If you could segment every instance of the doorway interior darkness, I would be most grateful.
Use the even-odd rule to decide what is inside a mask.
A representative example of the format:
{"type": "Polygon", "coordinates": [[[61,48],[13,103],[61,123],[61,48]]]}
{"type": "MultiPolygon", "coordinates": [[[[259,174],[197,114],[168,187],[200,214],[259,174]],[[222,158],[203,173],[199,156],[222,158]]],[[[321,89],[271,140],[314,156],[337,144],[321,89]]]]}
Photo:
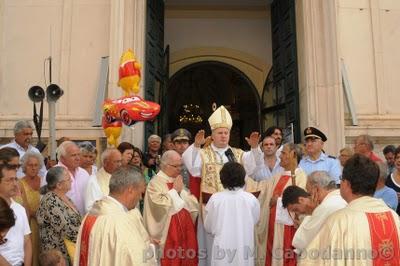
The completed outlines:
{"type": "Polygon", "coordinates": [[[260,132],[260,100],[259,95],[255,87],[245,74],[231,65],[225,63],[214,61],[204,61],[189,65],[180,70],[171,77],[169,83],[166,94],[167,96],[167,111],[163,114],[168,116],[168,121],[169,133],[180,127],[188,129],[194,137],[198,130],[202,129],[206,130],[207,135],[211,134],[208,122],[208,117],[212,114],[213,110],[212,106],[215,103],[217,107],[223,105],[230,111],[233,121],[230,144],[235,147],[240,147],[245,149],[249,148],[245,139],[252,131],[256,131],[260,132]]]}

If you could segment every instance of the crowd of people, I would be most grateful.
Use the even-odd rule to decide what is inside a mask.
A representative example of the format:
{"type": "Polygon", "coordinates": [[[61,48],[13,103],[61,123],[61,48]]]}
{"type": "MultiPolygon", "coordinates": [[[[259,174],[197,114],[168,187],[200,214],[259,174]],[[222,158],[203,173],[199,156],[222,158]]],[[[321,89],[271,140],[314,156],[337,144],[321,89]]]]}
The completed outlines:
{"type": "Polygon", "coordinates": [[[324,153],[324,144],[329,138],[316,127],[306,127],[303,144],[283,143],[282,129],[276,126],[268,128],[262,135],[254,131],[246,140],[251,150],[245,151],[229,146],[232,119],[227,109],[221,106],[210,117],[211,136],[207,137],[202,129],[193,138],[188,130],[181,128],[164,137],[150,135],[145,152],[128,142],[121,142],[118,147],[107,147],[100,155],[91,142],[75,142],[65,138],[57,144],[57,161],[45,160],[38,149],[31,145],[33,129],[29,121],[20,121],[15,124],[13,140],[0,148],[0,265],[241,265],[400,265],[400,207],[398,203],[400,196],[400,147],[389,145],[383,149],[384,161],[374,151],[374,143],[369,135],[359,135],[354,142],[354,146],[341,149],[338,158],[324,153]]]}

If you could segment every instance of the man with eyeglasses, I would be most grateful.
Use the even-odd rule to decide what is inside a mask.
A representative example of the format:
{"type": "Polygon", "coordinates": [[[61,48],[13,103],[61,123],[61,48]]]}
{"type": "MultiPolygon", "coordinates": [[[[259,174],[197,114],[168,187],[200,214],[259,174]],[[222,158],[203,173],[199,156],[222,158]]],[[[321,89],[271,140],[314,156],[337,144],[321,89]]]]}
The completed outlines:
{"type": "MultiPolygon", "coordinates": [[[[33,133],[33,127],[29,121],[22,120],[17,122],[14,127],[14,138],[11,142],[3,146],[0,148],[9,147],[13,148],[17,150],[21,159],[25,153],[29,151],[37,153],[41,153],[38,149],[31,144],[33,133]]],[[[39,172],[39,176],[43,178],[42,183],[47,172],[45,165],[43,165],[39,172]]],[[[17,178],[21,178],[25,175],[20,167],[17,173],[17,178]]]]}
{"type": "Polygon", "coordinates": [[[164,153],[161,159],[160,170],[151,180],[145,193],[143,218],[145,226],[152,238],[160,241],[160,246],[161,256],[160,261],[161,265],[198,265],[198,247],[194,223],[198,214],[198,203],[195,197],[186,190],[180,173],[182,166],[182,160],[180,155],[176,151],[170,150],[164,153]]]}
{"type": "MultiPolygon", "coordinates": [[[[21,205],[15,202],[12,198],[16,196],[18,192],[18,186],[16,173],[16,169],[13,167],[10,168],[3,160],[0,164],[0,197],[7,201],[11,208],[14,212],[16,219],[15,225],[8,231],[5,237],[7,240],[4,244],[0,245],[0,254],[10,265],[32,265],[32,253],[31,232],[25,208],[21,205]]],[[[4,149],[0,149],[0,158],[1,154],[4,149]]]]}
{"type": "Polygon", "coordinates": [[[312,127],[308,127],[304,130],[304,134],[305,150],[306,154],[300,161],[299,165],[305,172],[308,175],[315,171],[326,171],[335,181],[336,185],[340,185],[341,168],[339,160],[332,156],[326,154],[323,150],[324,144],[327,140],[326,136],[323,132],[316,128],[312,127]]]}

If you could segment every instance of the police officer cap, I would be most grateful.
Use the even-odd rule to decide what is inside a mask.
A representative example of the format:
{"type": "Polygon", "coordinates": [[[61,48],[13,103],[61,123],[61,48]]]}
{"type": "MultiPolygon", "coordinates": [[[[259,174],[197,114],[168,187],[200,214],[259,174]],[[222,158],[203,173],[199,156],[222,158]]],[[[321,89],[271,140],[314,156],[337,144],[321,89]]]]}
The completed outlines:
{"type": "Polygon", "coordinates": [[[180,129],[175,130],[172,134],[171,138],[173,142],[176,141],[183,140],[187,140],[188,142],[191,138],[191,133],[187,130],[182,128],[178,128],[180,129]]]}
{"type": "Polygon", "coordinates": [[[311,138],[311,137],[315,138],[319,138],[320,139],[324,142],[328,139],[327,138],[324,133],[317,129],[318,128],[311,127],[307,127],[304,131],[304,139],[311,138]]]}

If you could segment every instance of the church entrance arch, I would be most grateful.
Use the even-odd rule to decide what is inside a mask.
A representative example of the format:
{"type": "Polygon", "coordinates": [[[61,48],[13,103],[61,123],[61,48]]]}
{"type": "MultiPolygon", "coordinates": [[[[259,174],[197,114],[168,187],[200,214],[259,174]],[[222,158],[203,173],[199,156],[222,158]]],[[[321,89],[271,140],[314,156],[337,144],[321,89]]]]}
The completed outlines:
{"type": "Polygon", "coordinates": [[[241,71],[235,67],[226,63],[215,61],[201,61],[185,66],[174,74],[169,80],[166,94],[167,98],[166,103],[167,107],[164,115],[168,115],[168,123],[169,133],[180,127],[188,129],[194,136],[198,130],[205,129],[208,136],[211,132],[208,123],[208,117],[212,114],[214,102],[217,106],[223,105],[230,111],[233,121],[230,145],[247,149],[249,149],[244,137],[249,136],[252,131],[261,131],[260,124],[260,98],[256,88],[250,79],[241,71]]]}

